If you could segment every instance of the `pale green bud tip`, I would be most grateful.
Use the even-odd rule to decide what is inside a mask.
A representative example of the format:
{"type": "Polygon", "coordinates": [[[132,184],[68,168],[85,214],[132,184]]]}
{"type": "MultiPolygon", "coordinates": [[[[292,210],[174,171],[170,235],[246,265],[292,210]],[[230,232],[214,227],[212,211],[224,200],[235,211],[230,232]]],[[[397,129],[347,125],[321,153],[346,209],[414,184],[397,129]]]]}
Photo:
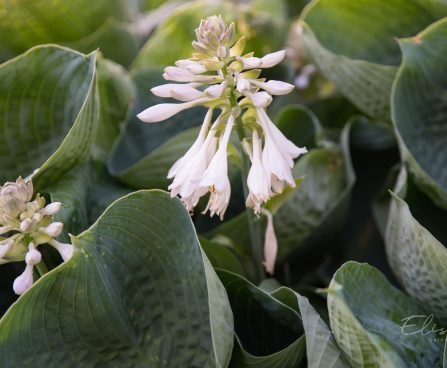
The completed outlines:
{"type": "Polygon", "coordinates": [[[213,15],[201,21],[200,26],[196,30],[197,41],[192,44],[198,52],[210,55],[216,55],[222,58],[228,57],[230,53],[229,48],[233,45],[235,37],[235,27],[233,22],[228,26],[221,15],[213,15]]]}

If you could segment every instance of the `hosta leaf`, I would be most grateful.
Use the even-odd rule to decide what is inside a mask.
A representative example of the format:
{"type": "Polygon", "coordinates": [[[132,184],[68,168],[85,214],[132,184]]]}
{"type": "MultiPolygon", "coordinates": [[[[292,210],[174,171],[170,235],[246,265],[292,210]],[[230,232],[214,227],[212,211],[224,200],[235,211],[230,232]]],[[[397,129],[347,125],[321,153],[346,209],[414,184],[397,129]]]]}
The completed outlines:
{"type": "Polygon", "coordinates": [[[231,247],[221,244],[215,241],[210,241],[202,237],[201,236],[200,241],[201,246],[214,268],[218,268],[226,270],[237,274],[245,277],[245,272],[241,263],[241,262],[236,253],[231,247]]]}
{"type": "Polygon", "coordinates": [[[26,176],[32,173],[35,169],[40,168],[34,179],[38,190],[56,182],[67,172],[88,159],[98,122],[99,104],[97,90],[97,80],[95,63],[96,57],[95,53],[88,56],[63,48],[51,46],[35,47],[26,53],[1,65],[0,70],[1,83],[0,88],[0,127],[3,133],[0,137],[0,181],[13,180],[19,175],[26,176]]]}
{"type": "Polygon", "coordinates": [[[338,89],[360,109],[372,117],[389,120],[389,103],[391,88],[400,60],[400,52],[394,38],[411,36],[441,17],[447,15],[447,7],[435,1],[403,0],[380,1],[368,0],[355,1],[345,0],[315,0],[303,12],[303,41],[312,60],[327,77],[334,82],[338,89]]]}
{"type": "Polygon", "coordinates": [[[403,327],[405,318],[421,315],[425,313],[416,302],[397,289],[390,285],[384,276],[376,269],[366,264],[361,264],[354,262],[347,262],[335,273],[328,290],[328,305],[331,328],[335,338],[349,364],[354,367],[433,367],[441,365],[442,353],[442,344],[436,335],[429,337],[420,333],[404,333],[403,327]]]}
{"type": "Polygon", "coordinates": [[[100,100],[100,118],[92,153],[94,158],[105,163],[113,144],[123,128],[131,111],[130,106],[135,94],[133,83],[126,71],[120,65],[116,64],[109,60],[100,58],[98,65],[98,88],[100,100]]]}
{"type": "Polygon", "coordinates": [[[0,322],[0,363],[6,367],[38,367],[42,366],[87,367],[105,366],[110,367],[227,367],[233,343],[233,319],[225,290],[201,250],[189,216],[180,201],[169,198],[169,194],[158,191],[139,191],[116,201],[87,232],[72,238],[75,251],[71,259],[42,278],[14,304],[0,322]]]}
{"type": "Polygon", "coordinates": [[[198,27],[200,20],[215,14],[220,14],[228,21],[235,21],[237,30],[247,36],[247,52],[254,51],[259,57],[266,53],[276,51],[283,45],[285,34],[285,16],[286,10],[283,0],[279,0],[274,3],[264,0],[255,0],[247,4],[240,4],[224,1],[192,1],[175,10],[161,25],[140,51],[133,66],[133,70],[138,70],[148,67],[173,65],[176,60],[189,58],[194,50],[190,44],[195,38],[194,30],[198,27]],[[269,31],[269,38],[260,37],[269,31]]]}
{"type": "Polygon", "coordinates": [[[274,214],[275,230],[279,244],[278,260],[283,261],[298,247],[306,241],[311,242],[330,238],[343,222],[349,202],[351,188],[356,180],[352,167],[349,149],[349,127],[343,132],[341,146],[331,145],[326,148],[317,148],[304,155],[295,165],[293,172],[295,178],[304,177],[301,187],[295,191],[291,195],[279,208],[274,214]]]}
{"type": "MultiPolygon", "coordinates": [[[[132,77],[137,89],[137,98],[136,105],[131,114],[130,122],[119,138],[112,151],[108,165],[110,173],[133,187],[139,187],[142,179],[141,175],[155,182],[144,183],[143,187],[147,188],[151,186],[162,188],[166,188],[168,182],[166,178],[169,167],[180,157],[179,153],[185,153],[193,141],[176,140],[175,144],[181,143],[180,147],[163,145],[177,134],[202,122],[206,113],[205,108],[192,108],[159,123],[144,123],[135,116],[140,112],[149,107],[159,103],[168,102],[170,100],[159,98],[151,93],[150,89],[165,82],[161,76],[163,72],[161,68],[152,68],[133,73],[132,77]],[[166,150],[175,151],[170,153],[172,157],[165,156],[166,150]],[[159,157],[163,158],[162,162],[158,162],[159,157]],[[156,171],[156,178],[152,175],[156,171]],[[156,153],[161,151],[161,156],[156,153]]],[[[190,133],[192,139],[193,132],[190,133]]]]}
{"type": "Polygon", "coordinates": [[[167,179],[168,172],[171,167],[191,146],[197,137],[199,132],[199,128],[192,128],[178,134],[161,145],[137,162],[124,170],[117,172],[114,171],[115,167],[113,161],[110,166],[111,173],[120,181],[129,186],[136,188],[159,188],[166,189],[172,180],[167,179]]]}
{"type": "Polygon", "coordinates": [[[400,40],[400,44],[403,54],[403,61],[394,85],[392,100],[393,114],[393,119],[399,138],[403,158],[407,164],[407,168],[411,172],[420,188],[439,205],[447,209],[447,175],[444,158],[447,153],[447,123],[445,118],[447,110],[447,94],[444,87],[447,82],[447,74],[444,66],[446,62],[447,44],[443,41],[447,35],[447,20],[442,20],[431,26],[414,38],[400,40]]]}
{"type": "Polygon", "coordinates": [[[445,229],[447,218],[447,212],[434,205],[413,183],[404,170],[401,173],[396,190],[398,194],[393,194],[390,209],[386,234],[386,247],[389,260],[392,266],[393,271],[408,293],[423,304],[428,312],[432,313],[443,322],[447,322],[447,277],[446,273],[447,257],[447,250],[445,246],[447,242],[447,233],[445,229]]]}
{"type": "Polygon", "coordinates": [[[218,274],[227,291],[234,315],[236,339],[238,345],[235,349],[231,363],[231,367],[269,367],[276,368],[288,367],[292,368],[302,366],[305,352],[305,345],[301,321],[297,311],[251,283],[239,275],[223,270],[217,270],[218,274]]]}
{"type": "Polygon", "coordinates": [[[306,298],[296,293],[298,300],[306,338],[306,350],[307,354],[308,368],[345,368],[349,367],[342,355],[342,353],[335,340],[330,330],[322,318],[318,314],[312,306],[307,298],[306,298]]]}
{"type": "Polygon", "coordinates": [[[132,34],[121,23],[129,20],[132,11],[131,2],[123,0],[97,0],[94,7],[90,0],[75,0],[68,2],[60,0],[16,1],[0,0],[0,44],[7,50],[15,54],[21,53],[31,47],[39,44],[54,43],[63,44],[84,52],[90,52],[100,47],[106,56],[125,63],[130,64],[129,55],[132,51],[134,56],[136,52],[136,43],[132,34]]]}

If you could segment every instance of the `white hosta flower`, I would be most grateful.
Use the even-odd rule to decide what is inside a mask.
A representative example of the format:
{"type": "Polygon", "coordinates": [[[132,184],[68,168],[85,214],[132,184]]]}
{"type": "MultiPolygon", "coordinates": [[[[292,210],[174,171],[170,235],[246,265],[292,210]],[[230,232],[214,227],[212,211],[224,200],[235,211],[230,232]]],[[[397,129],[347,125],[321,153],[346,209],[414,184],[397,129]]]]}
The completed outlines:
{"type": "MultiPolygon", "coordinates": [[[[14,183],[7,183],[0,189],[0,236],[0,264],[16,261],[26,261],[26,267],[24,271],[14,282],[13,288],[16,293],[22,295],[33,283],[33,267],[43,259],[36,247],[45,244],[60,244],[55,239],[63,231],[63,223],[53,221],[53,215],[60,211],[62,206],[60,202],[54,202],[45,206],[45,199],[38,194],[33,201],[33,186],[30,180],[26,181],[20,178],[14,183]]],[[[68,244],[59,246],[59,251],[64,261],[69,258],[70,248],[72,254],[72,246],[68,244]]]]}
{"type": "Polygon", "coordinates": [[[296,186],[291,171],[295,158],[307,151],[296,146],[284,136],[268,117],[265,110],[272,103],[272,95],[283,95],[291,92],[295,86],[282,81],[266,81],[260,77],[261,69],[275,66],[285,58],[286,52],[283,50],[259,57],[251,53],[244,53],[245,36],[235,42],[235,28],[233,23],[228,26],[221,16],[212,16],[202,21],[196,32],[197,40],[192,43],[196,51],[190,59],[178,60],[175,65],[166,67],[163,78],[183,84],[170,83],[152,88],[152,92],[159,97],[173,98],[183,102],[176,104],[161,104],[150,107],[137,115],[141,120],[150,123],[165,120],[182,111],[197,106],[205,106],[209,108],[198,137],[189,150],[169,169],[168,178],[173,180],[169,188],[172,196],[179,195],[189,212],[196,206],[200,198],[210,192],[209,199],[205,212],[209,211],[211,215],[217,214],[222,218],[230,200],[231,190],[228,174],[227,146],[236,117],[240,135],[247,131],[253,131],[251,145],[245,140],[243,144],[250,157],[252,164],[247,180],[249,194],[245,204],[259,214],[262,206],[274,193],[280,193],[286,184],[296,186]],[[212,111],[221,109],[220,116],[211,127],[212,111]],[[255,130],[253,124],[259,125],[255,130]]]}
{"type": "Polygon", "coordinates": [[[227,146],[234,123],[234,116],[230,115],[226,124],[225,130],[220,140],[218,150],[211,161],[200,182],[200,187],[207,187],[211,193],[208,205],[205,211],[210,210],[211,217],[212,216],[217,213],[222,219],[228,205],[231,193],[230,183],[228,177],[227,146]]]}
{"type": "Polygon", "coordinates": [[[247,207],[253,208],[255,213],[257,216],[260,212],[261,205],[270,198],[270,181],[264,169],[261,159],[262,141],[257,131],[254,129],[252,138],[253,140],[253,147],[251,155],[251,159],[252,165],[248,175],[247,182],[249,193],[246,203],[247,207]]]}

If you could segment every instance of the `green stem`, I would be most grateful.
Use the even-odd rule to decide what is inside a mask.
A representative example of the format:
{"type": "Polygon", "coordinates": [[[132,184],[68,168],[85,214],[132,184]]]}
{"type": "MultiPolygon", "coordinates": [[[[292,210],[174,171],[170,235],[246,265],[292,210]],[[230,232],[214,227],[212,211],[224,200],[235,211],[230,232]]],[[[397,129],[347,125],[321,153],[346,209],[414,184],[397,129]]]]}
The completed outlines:
{"type": "Polygon", "coordinates": [[[48,269],[46,265],[43,260],[40,260],[42,261],[35,265],[37,271],[39,275],[39,277],[41,277],[48,272],[48,269]]]}
{"type": "MultiPolygon", "coordinates": [[[[259,284],[265,277],[265,273],[263,265],[263,249],[259,219],[255,215],[251,209],[246,208],[246,213],[249,229],[254,267],[255,275],[255,282],[259,284]]],[[[236,127],[241,146],[241,175],[244,198],[248,197],[249,192],[247,184],[247,180],[249,171],[250,163],[249,159],[242,146],[242,142],[245,136],[240,117],[238,117],[236,127]]]]}

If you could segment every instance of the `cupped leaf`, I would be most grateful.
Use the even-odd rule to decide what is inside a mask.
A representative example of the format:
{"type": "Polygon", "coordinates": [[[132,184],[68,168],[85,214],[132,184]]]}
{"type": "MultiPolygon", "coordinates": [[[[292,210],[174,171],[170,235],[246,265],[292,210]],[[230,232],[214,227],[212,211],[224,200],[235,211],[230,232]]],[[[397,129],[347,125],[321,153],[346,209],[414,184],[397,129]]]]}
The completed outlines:
{"type": "Polygon", "coordinates": [[[434,24],[415,37],[401,40],[400,44],[403,54],[403,62],[398,73],[393,90],[392,101],[393,119],[398,136],[403,158],[407,164],[407,168],[415,179],[419,187],[436,203],[447,209],[447,175],[444,158],[447,153],[447,124],[445,117],[447,110],[447,94],[444,87],[447,82],[447,73],[444,66],[447,60],[447,45],[444,41],[447,36],[447,20],[445,19],[434,24]]]}
{"type": "Polygon", "coordinates": [[[0,129],[4,132],[0,137],[0,181],[13,180],[20,175],[25,176],[31,174],[34,170],[39,169],[34,176],[38,190],[55,183],[67,172],[88,159],[98,123],[99,109],[96,68],[96,52],[86,56],[68,49],[52,46],[35,47],[21,56],[0,65],[0,77],[2,81],[0,88],[0,129]]]}
{"type": "Polygon", "coordinates": [[[173,65],[176,60],[189,58],[194,50],[190,44],[195,38],[195,31],[201,20],[211,15],[220,14],[229,22],[234,21],[236,25],[236,29],[247,37],[247,43],[246,50],[255,52],[258,56],[278,50],[283,44],[285,39],[286,11],[284,0],[279,0],[274,3],[264,0],[254,0],[247,4],[240,4],[236,2],[201,0],[187,3],[174,11],[158,28],[139,53],[133,65],[133,70],[139,70],[148,67],[173,65]],[[266,31],[270,33],[268,38],[263,37],[266,31]]]}
{"type": "Polygon", "coordinates": [[[130,31],[120,23],[129,21],[133,8],[130,2],[123,0],[97,0],[93,6],[90,0],[75,0],[68,2],[62,0],[16,1],[0,0],[0,43],[3,48],[14,54],[22,53],[29,48],[39,44],[54,43],[62,44],[79,50],[83,52],[90,52],[100,46],[107,57],[129,64],[130,50],[135,56],[136,50],[136,41],[130,31]]]}
{"type": "Polygon", "coordinates": [[[433,204],[415,185],[403,169],[398,180],[398,184],[395,189],[398,194],[393,194],[388,219],[386,235],[386,248],[389,261],[395,274],[407,292],[422,304],[429,312],[434,314],[441,322],[447,322],[447,277],[446,273],[447,257],[447,233],[445,226],[447,219],[447,212],[433,204]]]}
{"type": "Polygon", "coordinates": [[[405,330],[405,319],[426,314],[417,303],[402,292],[389,284],[385,277],[376,269],[366,264],[361,264],[354,262],[347,262],[335,273],[328,290],[328,305],[331,328],[335,338],[349,364],[354,367],[366,366],[371,367],[434,367],[441,366],[442,356],[442,345],[439,338],[435,335],[428,337],[414,329],[410,331],[405,330]]]}
{"type": "Polygon", "coordinates": [[[12,306],[0,322],[0,363],[6,367],[33,367],[37,366],[92,367],[100,366],[117,367],[227,367],[231,355],[233,340],[233,318],[225,290],[201,250],[189,216],[179,200],[171,199],[168,194],[160,191],[139,191],[114,202],[88,231],[72,238],[75,253],[70,260],[43,277],[12,306]]]}
{"type": "Polygon", "coordinates": [[[343,223],[349,203],[351,189],[355,181],[355,176],[352,166],[349,149],[349,125],[343,132],[340,146],[330,145],[325,148],[316,148],[305,155],[298,161],[293,169],[294,178],[304,177],[303,183],[299,189],[293,192],[274,214],[275,230],[279,244],[278,260],[283,261],[300,246],[307,242],[308,245],[321,240],[330,238],[339,228],[343,223]]]}
{"type": "Polygon", "coordinates": [[[303,13],[303,40],[310,57],[328,79],[332,80],[340,91],[365,113],[374,118],[389,120],[389,102],[392,84],[401,58],[398,46],[395,41],[395,37],[409,37],[447,14],[447,7],[435,1],[403,0],[380,1],[368,0],[355,1],[345,0],[314,0],[303,13]]]}
{"type": "Polygon", "coordinates": [[[239,275],[223,270],[216,270],[227,291],[234,315],[236,338],[238,345],[234,350],[230,367],[278,367],[299,367],[304,363],[305,345],[302,326],[299,314],[294,308],[287,305],[265,291],[257,287],[239,275]]]}

